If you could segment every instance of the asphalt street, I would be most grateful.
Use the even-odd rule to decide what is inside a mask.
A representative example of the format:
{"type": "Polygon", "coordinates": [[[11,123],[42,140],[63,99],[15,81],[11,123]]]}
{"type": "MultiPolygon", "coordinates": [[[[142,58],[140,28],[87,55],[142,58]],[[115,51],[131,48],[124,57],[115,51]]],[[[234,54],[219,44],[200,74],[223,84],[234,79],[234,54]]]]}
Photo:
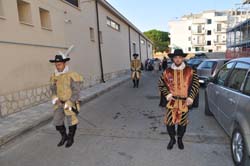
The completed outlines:
{"type": "Polygon", "coordinates": [[[204,114],[204,89],[200,90],[200,103],[199,107],[190,111],[189,118],[190,120],[187,132],[184,139],[185,148],[182,152],[176,145],[172,151],[168,151],[166,147],[169,140],[165,127],[163,124],[164,108],[159,108],[159,93],[157,84],[160,73],[145,72],[143,76],[139,89],[132,88],[132,82],[127,82],[97,98],[83,105],[79,116],[80,122],[75,139],[75,144],[69,149],[62,147],[59,148],[55,145],[60,141],[60,136],[55,130],[51,123],[30,132],[22,136],[18,139],[2,148],[0,152],[0,166],[233,166],[230,152],[229,139],[223,130],[213,117],[206,117],[204,114]]]}

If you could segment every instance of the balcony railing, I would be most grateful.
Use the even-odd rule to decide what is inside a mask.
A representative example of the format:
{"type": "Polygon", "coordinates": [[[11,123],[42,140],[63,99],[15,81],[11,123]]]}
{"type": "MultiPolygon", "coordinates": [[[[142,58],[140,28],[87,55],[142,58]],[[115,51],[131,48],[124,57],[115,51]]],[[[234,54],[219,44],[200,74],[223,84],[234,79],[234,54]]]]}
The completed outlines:
{"type": "Polygon", "coordinates": [[[192,45],[195,46],[204,46],[205,44],[205,42],[192,42],[192,45]]]}
{"type": "Polygon", "coordinates": [[[214,33],[226,33],[226,31],[227,33],[226,28],[221,28],[223,29],[214,29],[214,33]]]}
{"type": "Polygon", "coordinates": [[[205,35],[205,31],[204,30],[200,31],[195,30],[197,31],[193,30],[192,33],[194,35],[205,35]]]}
{"type": "Polygon", "coordinates": [[[215,40],[214,43],[216,45],[226,45],[226,40],[215,40]]]}

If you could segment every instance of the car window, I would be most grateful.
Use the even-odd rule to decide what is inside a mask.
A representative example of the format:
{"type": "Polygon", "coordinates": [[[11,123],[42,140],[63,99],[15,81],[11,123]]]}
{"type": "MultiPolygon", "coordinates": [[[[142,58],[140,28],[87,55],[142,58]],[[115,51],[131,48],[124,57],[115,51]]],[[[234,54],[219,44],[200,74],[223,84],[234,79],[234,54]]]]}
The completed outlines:
{"type": "Polygon", "coordinates": [[[202,62],[199,66],[199,68],[207,69],[211,69],[215,67],[214,66],[218,63],[214,61],[204,61],[206,62],[202,62]]]}
{"type": "Polygon", "coordinates": [[[246,79],[246,81],[243,89],[243,93],[249,96],[250,96],[250,73],[249,73],[246,79]]]}
{"type": "Polygon", "coordinates": [[[235,63],[233,62],[231,63],[229,63],[223,66],[219,71],[216,77],[214,82],[219,85],[220,85],[224,86],[226,79],[227,78],[230,71],[233,67],[235,63]]]}
{"type": "Polygon", "coordinates": [[[201,60],[193,59],[191,60],[190,60],[186,63],[191,64],[198,64],[202,61],[201,60]]]}
{"type": "Polygon", "coordinates": [[[239,91],[246,76],[246,74],[250,67],[250,65],[243,63],[237,63],[230,76],[228,82],[228,87],[232,89],[237,90],[239,91]]]}

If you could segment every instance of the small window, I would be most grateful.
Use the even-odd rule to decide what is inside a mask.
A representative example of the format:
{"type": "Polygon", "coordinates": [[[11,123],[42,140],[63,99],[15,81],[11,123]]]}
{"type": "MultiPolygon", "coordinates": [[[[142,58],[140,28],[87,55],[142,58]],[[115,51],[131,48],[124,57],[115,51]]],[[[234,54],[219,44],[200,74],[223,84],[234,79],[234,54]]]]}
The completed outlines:
{"type": "Polygon", "coordinates": [[[191,37],[188,37],[188,41],[191,41],[191,37]]]}
{"type": "Polygon", "coordinates": [[[207,19],[207,24],[212,24],[212,19],[207,19]]]}
{"type": "Polygon", "coordinates": [[[31,6],[30,3],[26,2],[22,0],[17,0],[17,4],[18,12],[19,20],[21,23],[32,24],[31,6]]]}
{"type": "Polygon", "coordinates": [[[243,89],[243,93],[249,96],[250,96],[250,73],[249,73],[246,79],[245,84],[243,89]]]}
{"type": "Polygon", "coordinates": [[[42,28],[51,30],[52,28],[51,23],[50,12],[47,10],[40,8],[39,9],[40,14],[41,26],[42,28]]]}
{"type": "Polygon", "coordinates": [[[208,52],[213,52],[213,50],[211,49],[209,49],[208,52]]]}
{"type": "Polygon", "coordinates": [[[219,53],[222,49],[222,47],[220,46],[216,46],[216,49],[219,53]]]}
{"type": "Polygon", "coordinates": [[[145,40],[142,39],[141,42],[142,45],[145,45],[145,40]]]}
{"type": "Polygon", "coordinates": [[[190,52],[191,51],[191,47],[188,47],[188,51],[190,52]]]}
{"type": "Polygon", "coordinates": [[[197,28],[197,32],[199,33],[202,33],[202,26],[200,24],[197,28]]]}
{"type": "Polygon", "coordinates": [[[112,28],[118,31],[120,31],[120,24],[117,23],[111,19],[112,18],[107,17],[107,25],[112,28]]]}
{"type": "Polygon", "coordinates": [[[207,45],[210,46],[211,45],[211,41],[207,41],[207,45]]]}
{"type": "Polygon", "coordinates": [[[191,31],[191,26],[188,26],[188,30],[191,31]]]}
{"type": "Polygon", "coordinates": [[[218,73],[215,80],[215,83],[219,85],[224,86],[227,78],[231,70],[234,66],[235,63],[231,62],[233,63],[229,63],[223,66],[222,68],[218,73]]]}
{"type": "Polygon", "coordinates": [[[246,74],[250,67],[250,65],[242,63],[237,63],[235,67],[232,72],[232,73],[229,78],[228,85],[229,88],[239,91],[245,78],[246,74]]]}
{"type": "Polygon", "coordinates": [[[211,29],[210,31],[209,29],[207,32],[207,35],[211,35],[212,33],[211,29]]]}
{"type": "Polygon", "coordinates": [[[79,7],[79,0],[63,0],[65,1],[76,7],[79,7]]]}
{"type": "Polygon", "coordinates": [[[89,28],[90,32],[90,39],[93,43],[95,40],[94,28],[91,27],[89,28]]]}
{"type": "Polygon", "coordinates": [[[2,0],[0,0],[0,17],[3,17],[4,15],[3,5],[2,0]]]}
{"type": "Polygon", "coordinates": [[[99,31],[100,41],[101,44],[103,44],[103,35],[102,31],[99,31]]]}
{"type": "Polygon", "coordinates": [[[222,25],[221,24],[217,24],[217,31],[220,32],[222,31],[222,25]]]}

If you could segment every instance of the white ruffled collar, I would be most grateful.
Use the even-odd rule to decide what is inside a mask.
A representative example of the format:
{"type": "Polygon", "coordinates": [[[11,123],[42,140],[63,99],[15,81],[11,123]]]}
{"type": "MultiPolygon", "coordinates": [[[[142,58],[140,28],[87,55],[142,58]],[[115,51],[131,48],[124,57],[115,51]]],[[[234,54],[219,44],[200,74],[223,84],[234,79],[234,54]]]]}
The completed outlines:
{"type": "Polygon", "coordinates": [[[183,70],[186,66],[184,62],[179,66],[177,66],[173,63],[171,66],[172,69],[175,70],[183,70]]]}
{"type": "Polygon", "coordinates": [[[69,72],[69,67],[67,66],[65,66],[64,70],[61,72],[59,72],[56,68],[55,71],[55,75],[58,76],[62,74],[64,74],[68,72],[69,72]]]}

